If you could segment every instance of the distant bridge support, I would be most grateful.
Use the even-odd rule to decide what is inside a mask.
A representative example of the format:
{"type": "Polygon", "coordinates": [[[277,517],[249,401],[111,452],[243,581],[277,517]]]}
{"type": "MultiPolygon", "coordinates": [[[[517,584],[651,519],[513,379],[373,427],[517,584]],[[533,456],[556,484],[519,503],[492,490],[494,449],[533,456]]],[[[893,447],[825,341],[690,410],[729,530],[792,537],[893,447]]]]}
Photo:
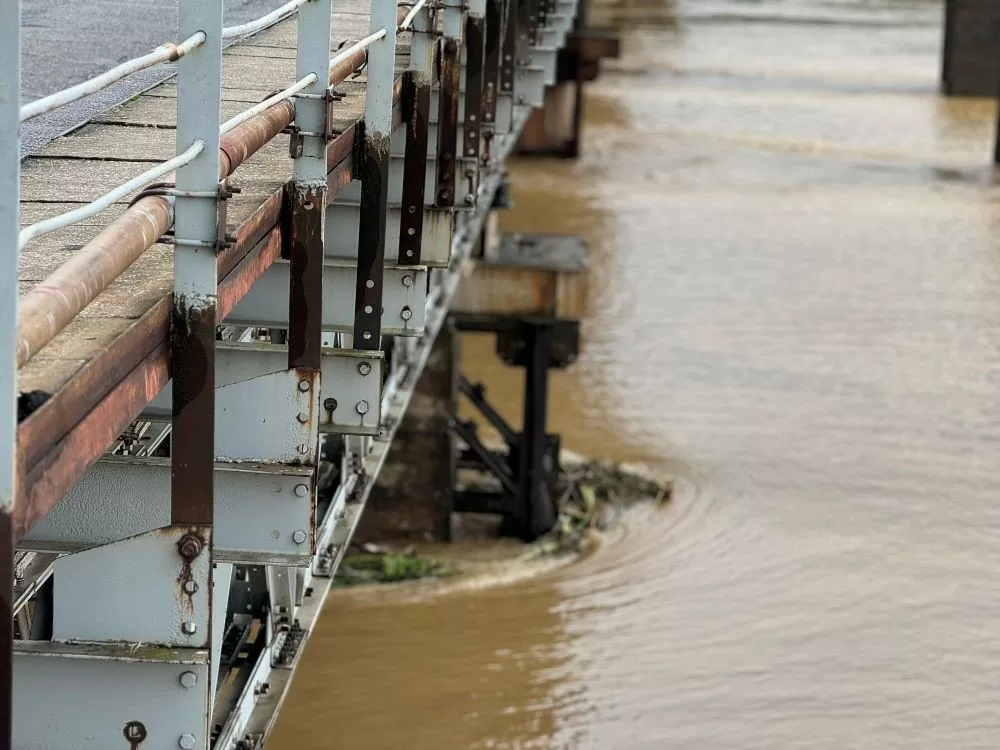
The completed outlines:
{"type": "Polygon", "coordinates": [[[1000,3],[995,0],[945,0],[945,12],[941,86],[942,92],[948,96],[979,97],[996,97],[1000,88],[1000,3]]]}

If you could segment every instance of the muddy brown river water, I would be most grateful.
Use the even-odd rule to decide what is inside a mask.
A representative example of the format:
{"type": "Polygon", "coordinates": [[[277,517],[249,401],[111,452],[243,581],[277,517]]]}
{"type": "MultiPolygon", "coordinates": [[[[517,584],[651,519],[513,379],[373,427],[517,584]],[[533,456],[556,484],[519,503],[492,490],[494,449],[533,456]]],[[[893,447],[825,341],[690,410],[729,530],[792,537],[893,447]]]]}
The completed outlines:
{"type": "MultiPolygon", "coordinates": [[[[270,746],[275,748],[660,750],[998,748],[1000,741],[1000,195],[989,167],[994,104],[938,97],[941,3],[912,0],[687,0],[666,4],[649,1],[604,9],[624,24],[623,53],[588,90],[584,155],[577,163],[522,162],[513,169],[515,211],[505,218],[510,228],[580,233],[590,241],[592,266],[585,352],[574,372],[555,377],[552,421],[570,447],[588,454],[653,461],[675,471],[680,481],[673,504],[664,510],[636,509],[596,553],[574,564],[523,577],[516,569],[476,588],[338,593],[331,598],[270,746]]],[[[473,339],[466,348],[467,369],[491,385],[491,395],[513,416],[515,383],[494,360],[489,342],[473,339]]]]}

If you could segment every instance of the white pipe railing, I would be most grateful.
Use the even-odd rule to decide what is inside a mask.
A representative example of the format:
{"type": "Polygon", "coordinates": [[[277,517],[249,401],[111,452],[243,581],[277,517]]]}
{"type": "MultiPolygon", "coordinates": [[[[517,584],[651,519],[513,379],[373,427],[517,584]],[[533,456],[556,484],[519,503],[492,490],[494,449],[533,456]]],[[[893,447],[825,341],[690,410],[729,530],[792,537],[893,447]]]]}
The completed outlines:
{"type": "Polygon", "coordinates": [[[397,29],[398,32],[402,32],[408,30],[413,21],[419,12],[423,9],[427,2],[427,0],[419,0],[413,7],[399,25],[397,29]]]}
{"type": "Polygon", "coordinates": [[[145,55],[125,62],[95,77],[76,85],[29,103],[20,108],[20,119],[21,123],[102,90],[131,74],[163,63],[176,61],[206,42],[206,35],[202,32],[197,32],[180,44],[168,43],[161,45],[145,55]]]}
{"type": "Polygon", "coordinates": [[[19,232],[19,251],[30,241],[38,237],[69,226],[94,216],[138,189],[145,187],[195,159],[204,149],[204,141],[196,140],[185,152],[148,170],[90,203],[72,211],[29,225],[19,232]]]}
{"type": "Polygon", "coordinates": [[[224,134],[274,105],[292,97],[317,81],[317,77],[314,73],[310,73],[296,83],[280,92],[268,98],[251,108],[235,116],[223,124],[220,129],[220,133],[224,134]]]}
{"type": "Polygon", "coordinates": [[[293,0],[256,20],[235,26],[223,28],[223,39],[229,39],[255,33],[291,15],[310,0],[293,0]]]}
{"type": "Polygon", "coordinates": [[[335,56],[331,58],[329,67],[332,69],[348,59],[360,50],[366,49],[375,42],[383,38],[387,35],[387,30],[384,28],[373,33],[345,49],[338,52],[335,56]]]}

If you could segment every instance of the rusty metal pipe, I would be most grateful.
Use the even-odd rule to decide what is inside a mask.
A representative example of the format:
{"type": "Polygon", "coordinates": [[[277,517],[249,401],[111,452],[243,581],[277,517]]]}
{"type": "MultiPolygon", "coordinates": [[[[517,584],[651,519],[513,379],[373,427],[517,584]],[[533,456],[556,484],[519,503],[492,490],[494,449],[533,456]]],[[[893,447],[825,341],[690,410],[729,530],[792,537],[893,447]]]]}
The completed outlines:
{"type": "MultiPolygon", "coordinates": [[[[17,367],[21,367],[59,333],[78,314],[167,232],[173,223],[173,202],[165,196],[147,196],[140,199],[84,246],[68,261],[21,299],[18,318],[17,367]]],[[[220,140],[220,179],[226,179],[242,164],[294,121],[295,111],[291,101],[283,100],[230,130],[220,140]]],[[[361,49],[329,70],[330,86],[340,84],[367,61],[367,50],[361,49]]],[[[406,9],[398,11],[399,19],[405,18],[406,9]]]]}
{"type": "Polygon", "coordinates": [[[141,200],[103,230],[79,252],[60,266],[47,278],[22,297],[19,305],[17,350],[17,366],[21,367],[73,319],[91,301],[119,276],[171,227],[173,216],[172,200],[163,196],[150,196],[141,200]]]}

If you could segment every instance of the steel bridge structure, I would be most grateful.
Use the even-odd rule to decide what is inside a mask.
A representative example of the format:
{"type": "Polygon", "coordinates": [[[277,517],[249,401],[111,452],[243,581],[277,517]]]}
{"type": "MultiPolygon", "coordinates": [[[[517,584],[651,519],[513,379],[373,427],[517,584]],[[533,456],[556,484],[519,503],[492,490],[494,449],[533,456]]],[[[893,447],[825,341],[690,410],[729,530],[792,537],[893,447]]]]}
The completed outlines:
{"type": "Polygon", "coordinates": [[[0,504],[0,750],[248,749],[264,746],[296,666],[426,360],[478,242],[518,134],[556,76],[557,59],[577,21],[577,0],[295,0],[246,25],[224,28],[222,0],[180,0],[179,38],[77,86],[22,106],[19,95],[19,1],[0,3],[0,504]],[[19,124],[103,89],[136,71],[176,61],[176,76],[22,161],[16,137],[19,124]]]}

